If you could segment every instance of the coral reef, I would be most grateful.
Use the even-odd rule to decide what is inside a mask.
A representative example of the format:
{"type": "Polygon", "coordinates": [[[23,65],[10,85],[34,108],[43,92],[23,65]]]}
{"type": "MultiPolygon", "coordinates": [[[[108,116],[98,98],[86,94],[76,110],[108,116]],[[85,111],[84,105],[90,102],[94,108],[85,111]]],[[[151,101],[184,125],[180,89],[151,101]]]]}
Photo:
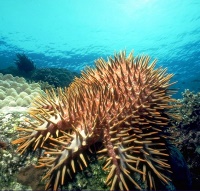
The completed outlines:
{"type": "Polygon", "coordinates": [[[67,184],[61,188],[64,190],[105,190],[105,191],[109,189],[107,185],[105,183],[106,178],[108,174],[108,172],[107,172],[102,169],[104,165],[103,166],[104,161],[102,160],[97,160],[95,154],[91,154],[91,152],[88,156],[90,160],[90,164],[89,162],[88,167],[84,168],[81,172],[78,171],[73,178],[74,179],[69,179],[67,184]]]}
{"type": "Polygon", "coordinates": [[[180,112],[179,110],[182,120],[180,125],[184,125],[184,126],[188,125],[195,124],[198,126],[200,125],[200,93],[195,94],[188,89],[186,89],[185,92],[182,93],[183,98],[178,100],[182,106],[181,108],[180,106],[180,112]]]}
{"type": "Polygon", "coordinates": [[[31,80],[38,82],[39,81],[48,82],[48,84],[53,85],[55,87],[64,87],[62,88],[69,86],[69,85],[73,80],[75,76],[78,76],[78,74],[74,72],[70,72],[69,70],[62,68],[63,69],[57,68],[39,68],[41,69],[37,69],[33,74],[32,73],[31,80]]]}
{"type": "Polygon", "coordinates": [[[36,82],[40,85],[41,89],[45,91],[46,90],[48,90],[55,89],[55,86],[53,85],[51,85],[47,82],[41,81],[36,82]]]}
{"type": "Polygon", "coordinates": [[[10,74],[4,75],[0,73],[0,184],[2,190],[25,190],[31,187],[24,186],[18,183],[16,178],[16,174],[21,167],[31,162],[31,163],[35,164],[36,160],[28,160],[24,163],[21,159],[23,159],[15,152],[16,147],[10,144],[12,140],[17,138],[17,135],[15,133],[15,126],[23,125],[24,116],[28,117],[26,111],[28,106],[30,106],[31,100],[41,93],[43,93],[41,89],[39,84],[34,83],[28,84],[24,78],[14,77],[10,74]]]}
{"type": "Polygon", "coordinates": [[[80,78],[76,78],[70,86],[63,91],[59,88],[57,94],[53,91],[48,91],[46,97],[42,95],[34,101],[35,107],[30,110],[30,115],[36,120],[23,128],[16,128],[20,133],[19,138],[11,143],[18,144],[17,151],[21,154],[42,149],[46,151],[39,157],[38,168],[47,167],[48,171],[43,178],[46,182],[46,189],[51,188],[56,191],[60,185],[66,185],[66,180],[70,179],[77,173],[78,169],[82,170],[89,165],[88,152],[94,152],[105,162],[103,168],[108,173],[105,183],[109,186],[111,190],[118,189],[122,190],[137,189],[155,189],[160,183],[173,189],[171,177],[172,172],[169,153],[166,142],[170,140],[170,135],[166,131],[170,121],[176,115],[170,110],[177,106],[169,104],[175,101],[171,97],[173,91],[168,88],[172,85],[169,82],[173,75],[166,73],[166,69],[159,68],[155,69],[156,60],[149,64],[151,59],[147,56],[138,57],[134,58],[132,52],[127,58],[125,52],[121,52],[107,62],[102,59],[96,60],[96,68],[85,70],[80,78]]]}
{"type": "Polygon", "coordinates": [[[36,66],[35,66],[33,61],[28,58],[25,54],[16,54],[17,58],[15,61],[15,65],[16,64],[19,71],[23,72],[28,73],[36,69],[36,66]]]}
{"type": "Polygon", "coordinates": [[[26,185],[21,185],[21,184],[17,182],[16,174],[18,174],[19,169],[28,164],[31,163],[36,164],[36,160],[35,156],[34,158],[27,157],[26,161],[22,160],[21,156],[15,152],[16,148],[16,146],[15,146],[10,143],[12,140],[17,138],[17,133],[16,135],[15,127],[20,125],[22,126],[26,124],[26,122],[24,122],[24,118],[25,118],[29,117],[26,112],[12,112],[14,111],[7,113],[0,113],[0,140],[4,143],[6,144],[6,148],[2,149],[0,147],[0,180],[1,190],[25,190],[30,189],[30,187],[26,185]]]}
{"type": "MultiPolygon", "coordinates": [[[[17,126],[23,127],[27,126],[27,122],[24,120],[28,118],[33,122],[34,122],[27,114],[25,111],[21,112],[16,112],[11,111],[10,113],[0,113],[0,139],[6,146],[6,150],[0,150],[0,180],[1,190],[44,190],[45,186],[44,182],[40,182],[41,179],[39,178],[44,171],[44,169],[40,168],[36,168],[32,165],[37,163],[37,154],[26,157],[25,161],[20,155],[15,152],[16,146],[11,145],[10,142],[18,137],[17,133],[14,128],[17,126]]],[[[82,189],[90,190],[94,190],[94,188],[97,190],[109,190],[104,183],[105,178],[107,174],[106,172],[102,170],[103,165],[103,161],[97,161],[93,154],[90,158],[90,163],[86,169],[82,172],[77,173],[73,181],[69,181],[68,185],[62,189],[71,190],[84,190],[82,189]]]]}
{"type": "Polygon", "coordinates": [[[14,77],[10,74],[8,74],[4,75],[0,73],[0,101],[1,99],[0,105],[0,109],[4,108],[5,107],[14,107],[18,106],[25,107],[30,105],[32,99],[41,93],[42,93],[41,89],[39,84],[35,83],[28,84],[24,78],[18,77],[14,77]]]}
{"type": "Polygon", "coordinates": [[[182,119],[181,121],[177,121],[177,128],[172,130],[174,135],[175,133],[176,137],[176,142],[175,142],[183,155],[189,167],[192,176],[193,188],[193,189],[198,190],[200,187],[200,162],[199,164],[200,158],[200,93],[194,94],[194,92],[190,92],[187,88],[182,94],[183,98],[178,100],[178,102],[182,105],[179,110],[179,113],[182,119]]]}
{"type": "Polygon", "coordinates": [[[43,84],[42,86],[45,90],[45,85],[49,90],[49,86],[58,87],[62,87],[62,88],[66,87],[72,82],[74,78],[80,76],[80,74],[68,70],[64,68],[38,68],[33,71],[30,73],[25,73],[19,72],[16,68],[12,67],[11,67],[4,69],[0,70],[1,73],[4,74],[12,74],[13,76],[17,76],[25,78],[25,79],[31,83],[35,83],[34,82],[43,84]]]}

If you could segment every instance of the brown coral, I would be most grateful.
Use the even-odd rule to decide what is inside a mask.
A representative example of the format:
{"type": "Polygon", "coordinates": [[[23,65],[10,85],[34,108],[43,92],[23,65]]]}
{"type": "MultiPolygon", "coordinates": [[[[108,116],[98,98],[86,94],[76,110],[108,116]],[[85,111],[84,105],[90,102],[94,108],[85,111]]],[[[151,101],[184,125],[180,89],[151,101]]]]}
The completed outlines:
{"type": "Polygon", "coordinates": [[[168,88],[172,85],[169,82],[173,74],[166,74],[166,69],[159,68],[155,69],[156,60],[149,64],[151,58],[147,56],[138,57],[134,58],[132,52],[127,58],[124,51],[119,54],[115,55],[114,59],[109,58],[108,63],[102,59],[97,59],[95,69],[89,68],[83,72],[81,78],[76,78],[69,88],[58,91],[58,95],[53,91],[49,91],[46,96],[41,96],[34,101],[35,106],[30,110],[30,114],[37,120],[26,128],[17,128],[21,133],[19,139],[12,142],[19,145],[17,151],[22,154],[27,150],[35,150],[40,147],[45,150],[45,156],[39,159],[39,167],[45,166],[50,168],[44,179],[49,178],[46,189],[50,187],[57,191],[58,186],[66,183],[68,178],[72,178],[73,173],[76,173],[77,169],[83,169],[88,163],[85,151],[91,150],[89,148],[99,142],[103,143],[102,148],[96,151],[102,158],[105,158],[105,165],[103,169],[109,172],[106,182],[113,190],[117,188],[121,190],[128,190],[134,186],[138,189],[142,189],[137,180],[133,179],[133,173],[138,173],[144,183],[146,183],[150,189],[156,188],[156,183],[155,179],[158,178],[162,183],[167,184],[171,182],[170,175],[171,172],[168,160],[169,155],[167,150],[165,141],[169,138],[165,133],[167,127],[170,119],[173,115],[169,110],[173,107],[169,103],[174,101],[169,94],[174,93],[168,88]]]}

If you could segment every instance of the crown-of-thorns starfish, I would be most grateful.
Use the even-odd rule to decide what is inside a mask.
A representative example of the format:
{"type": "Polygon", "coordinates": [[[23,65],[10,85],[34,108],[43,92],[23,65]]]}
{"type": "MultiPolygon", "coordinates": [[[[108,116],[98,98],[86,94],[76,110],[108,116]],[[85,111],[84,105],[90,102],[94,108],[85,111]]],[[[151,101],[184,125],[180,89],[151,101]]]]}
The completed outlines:
{"type": "Polygon", "coordinates": [[[171,85],[169,82],[173,74],[166,74],[166,69],[159,68],[155,69],[156,60],[150,63],[150,57],[144,56],[134,58],[132,52],[127,58],[125,50],[106,61],[100,58],[96,62],[96,67],[86,69],[80,78],[76,78],[72,84],[64,90],[58,89],[57,95],[53,90],[41,96],[34,101],[34,106],[30,111],[30,115],[37,121],[33,122],[26,128],[17,128],[20,133],[20,138],[14,141],[13,144],[19,144],[17,151],[22,154],[29,150],[35,150],[38,148],[45,150],[44,156],[40,158],[38,167],[49,167],[50,169],[44,177],[48,179],[45,189],[52,188],[56,191],[59,186],[66,184],[68,178],[72,178],[72,174],[76,172],[78,168],[82,169],[88,165],[88,160],[85,154],[86,151],[97,142],[101,142],[103,146],[97,153],[106,161],[103,169],[109,172],[105,183],[109,185],[111,190],[117,189],[124,190],[129,190],[129,185],[133,185],[138,189],[142,189],[138,183],[133,177],[133,173],[139,173],[143,181],[148,185],[149,189],[155,189],[155,176],[165,184],[171,182],[170,175],[171,172],[168,160],[169,155],[167,151],[165,141],[169,138],[164,132],[168,125],[170,119],[174,114],[170,110],[173,106],[169,104],[174,101],[171,97],[173,90],[168,89],[171,85]]]}

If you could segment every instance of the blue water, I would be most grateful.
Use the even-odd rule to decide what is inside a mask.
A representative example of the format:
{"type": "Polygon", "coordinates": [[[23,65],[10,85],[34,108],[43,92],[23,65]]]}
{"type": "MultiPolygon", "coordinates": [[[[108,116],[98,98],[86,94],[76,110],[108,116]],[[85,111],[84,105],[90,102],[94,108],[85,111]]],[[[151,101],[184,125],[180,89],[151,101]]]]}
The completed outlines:
{"type": "Polygon", "coordinates": [[[126,49],[128,54],[133,48],[135,55],[142,54],[149,54],[153,59],[158,58],[158,66],[168,67],[168,71],[175,74],[173,81],[178,81],[176,87],[180,88],[178,96],[180,97],[180,92],[187,88],[193,91],[200,91],[200,0],[83,0],[21,0],[0,0],[0,69],[13,65],[13,61],[16,57],[16,53],[24,53],[35,62],[37,67],[63,67],[78,72],[88,65],[92,66],[95,59],[101,57],[106,58],[118,51],[126,49]]]}

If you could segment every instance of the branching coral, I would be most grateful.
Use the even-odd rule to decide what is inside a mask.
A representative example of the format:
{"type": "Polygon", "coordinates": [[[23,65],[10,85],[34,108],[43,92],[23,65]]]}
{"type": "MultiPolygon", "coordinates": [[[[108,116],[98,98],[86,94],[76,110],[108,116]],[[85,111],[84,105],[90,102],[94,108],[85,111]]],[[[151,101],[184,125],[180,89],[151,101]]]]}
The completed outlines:
{"type": "Polygon", "coordinates": [[[187,125],[195,123],[195,124],[200,125],[200,124],[197,123],[200,123],[200,93],[195,94],[187,89],[182,94],[183,98],[178,100],[181,103],[182,107],[180,107],[180,112],[182,120],[181,121],[182,125],[186,126],[187,125]]]}
{"type": "Polygon", "coordinates": [[[75,76],[78,76],[78,73],[72,72],[66,69],[62,68],[38,68],[40,69],[36,69],[33,74],[32,74],[30,79],[37,82],[40,81],[46,82],[50,85],[53,85],[55,87],[63,87],[63,88],[68,86],[73,80],[75,76]]]}

